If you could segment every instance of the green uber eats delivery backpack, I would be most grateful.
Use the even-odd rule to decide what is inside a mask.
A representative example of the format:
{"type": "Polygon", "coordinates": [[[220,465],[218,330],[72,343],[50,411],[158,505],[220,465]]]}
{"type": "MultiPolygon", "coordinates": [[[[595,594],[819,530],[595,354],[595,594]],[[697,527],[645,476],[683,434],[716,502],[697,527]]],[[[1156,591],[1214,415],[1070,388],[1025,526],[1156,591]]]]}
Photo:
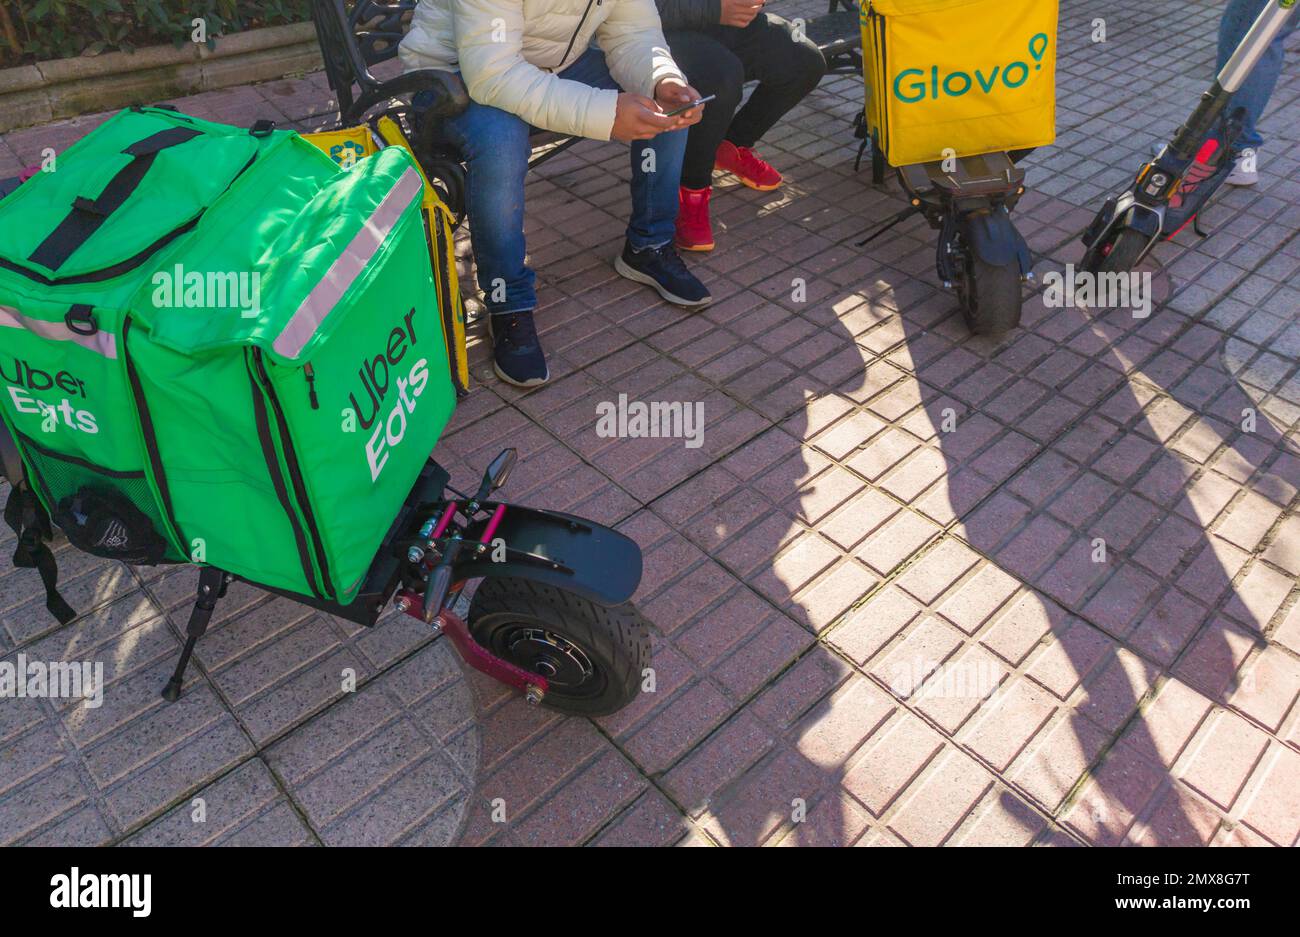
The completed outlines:
{"type": "Polygon", "coordinates": [[[250,130],[207,122],[160,108],[134,108],[117,114],[0,202],[0,416],[20,455],[27,479],[13,487],[5,516],[20,537],[14,563],[40,570],[50,610],[64,622],[74,615],[55,590],[57,573],[47,545],[51,519],[80,550],[134,564],[180,562],[211,566],[265,587],[340,605],[349,604],[452,411],[455,400],[421,213],[423,180],[411,157],[400,147],[387,148],[346,171],[298,135],[262,123],[250,130]]]}

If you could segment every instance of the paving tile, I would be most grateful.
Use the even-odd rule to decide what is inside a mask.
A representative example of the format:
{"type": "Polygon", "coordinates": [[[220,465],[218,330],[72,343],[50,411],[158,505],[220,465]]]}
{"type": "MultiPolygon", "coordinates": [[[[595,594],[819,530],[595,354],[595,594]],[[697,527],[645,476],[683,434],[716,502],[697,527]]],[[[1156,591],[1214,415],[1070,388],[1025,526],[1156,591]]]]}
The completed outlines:
{"type": "Polygon", "coordinates": [[[1273,743],[1259,764],[1244,806],[1239,811],[1244,823],[1276,845],[1295,846],[1300,838],[1300,820],[1295,800],[1300,789],[1300,755],[1292,749],[1273,743]]]}
{"type": "Polygon", "coordinates": [[[1192,642],[1174,669],[1175,674],[1200,690],[1214,697],[1220,697],[1234,684],[1238,670],[1255,646],[1255,639],[1248,631],[1222,618],[1209,621],[1192,642]]]}
{"type": "Polygon", "coordinates": [[[1231,810],[1247,779],[1255,768],[1268,745],[1268,736],[1231,712],[1221,711],[1205,722],[1189,745],[1186,764],[1181,773],[1182,779],[1224,811],[1231,810]]]}
{"type": "Polygon", "coordinates": [[[1210,701],[1177,679],[1168,679],[1160,686],[1155,697],[1125,729],[1122,738],[1129,749],[1166,769],[1173,767],[1211,708],[1210,701]]]}
{"type": "Polygon", "coordinates": [[[1054,633],[1064,631],[1068,624],[1068,616],[1056,603],[1032,593],[1025,593],[1004,610],[980,639],[982,644],[1013,666],[1019,665],[1035,646],[1054,633]]]}
{"type": "Polygon", "coordinates": [[[663,783],[665,789],[694,816],[709,805],[711,798],[727,784],[736,779],[775,744],[775,734],[748,713],[742,711],[701,744],[664,776],[663,783]]]}
{"type": "Polygon", "coordinates": [[[1026,846],[1032,844],[1048,823],[1031,806],[1007,790],[995,787],[985,797],[973,812],[970,821],[963,826],[953,842],[962,846],[1026,846]]]}
{"type": "Polygon", "coordinates": [[[1224,612],[1238,620],[1254,631],[1261,632],[1265,631],[1274,614],[1290,593],[1295,583],[1294,577],[1279,572],[1257,562],[1251,566],[1243,579],[1234,586],[1233,594],[1224,605],[1224,612]]]}
{"type": "Polygon", "coordinates": [[[1009,774],[1010,779],[1046,811],[1054,812],[1105,748],[1110,737],[1091,722],[1076,715],[1069,715],[1043,730],[1012,765],[1009,774]]]}
{"type": "Polygon", "coordinates": [[[1151,664],[1122,648],[1108,655],[1107,660],[1088,678],[1083,681],[1084,694],[1077,706],[1077,711],[1109,733],[1118,731],[1146,697],[1158,673],[1151,664]]]}
{"type": "Polygon", "coordinates": [[[998,771],[1004,771],[1029,741],[1056,711],[1055,700],[1033,681],[1022,678],[1003,687],[1000,692],[986,703],[981,714],[960,737],[960,743],[998,771]]]}
{"type": "Polygon", "coordinates": [[[1146,807],[1166,779],[1165,772],[1121,743],[1109,752],[1064,818],[1066,825],[1090,843],[1096,845],[1118,845],[1124,838],[1134,820],[1146,807]]]}
{"type": "Polygon", "coordinates": [[[985,563],[968,579],[944,599],[937,611],[947,620],[969,634],[974,634],[1003,603],[1015,593],[1018,584],[1016,580],[993,564],[985,563]]]}
{"type": "Polygon", "coordinates": [[[898,644],[870,668],[871,675],[888,687],[893,694],[901,698],[910,697],[921,688],[923,681],[950,657],[962,644],[961,633],[934,616],[924,619],[905,636],[898,644]]]}
{"type": "Polygon", "coordinates": [[[734,709],[734,705],[711,682],[699,681],[678,696],[657,714],[655,718],[625,741],[623,749],[642,769],[650,773],[660,772],[668,768],[687,751],[717,727],[734,709]]]}
{"type": "Polygon", "coordinates": [[[1279,648],[1269,646],[1248,661],[1236,675],[1235,686],[1226,698],[1229,705],[1272,731],[1277,732],[1300,695],[1300,661],[1279,648]]]}
{"type": "Polygon", "coordinates": [[[888,824],[891,830],[910,845],[941,845],[994,783],[994,777],[972,759],[958,751],[948,751],[940,756],[927,772],[904,793],[897,812],[888,824]]]}
{"type": "Polygon", "coordinates": [[[569,845],[583,842],[628,803],[635,799],[646,786],[646,782],[626,759],[609,749],[518,825],[517,834],[521,844],[530,846],[569,845]]]}
{"type": "Polygon", "coordinates": [[[864,678],[851,678],[847,685],[815,707],[793,730],[794,746],[807,760],[829,774],[836,773],[873,734],[895,710],[896,705],[889,695],[864,678]]]}
{"type": "Polygon", "coordinates": [[[814,648],[780,676],[755,699],[752,708],[754,713],[767,724],[779,730],[787,729],[818,700],[848,679],[852,671],[842,659],[819,646],[814,648]]]}
{"type": "Polygon", "coordinates": [[[1175,785],[1166,783],[1149,804],[1143,817],[1133,824],[1126,837],[1126,844],[1142,846],[1200,846],[1211,845],[1223,822],[1221,814],[1197,794],[1175,785]]]}
{"type": "Polygon", "coordinates": [[[617,847],[638,846],[660,846],[671,845],[681,839],[690,830],[682,814],[657,791],[651,790],[646,792],[612,822],[592,841],[592,845],[617,847]]]}
{"type": "Polygon", "coordinates": [[[796,752],[789,749],[777,749],[753,770],[747,773],[704,818],[703,825],[713,839],[723,845],[760,845],[781,828],[793,826],[793,816],[816,800],[823,791],[826,781],[819,771],[796,752]]]}
{"type": "Polygon", "coordinates": [[[803,818],[794,823],[791,831],[775,843],[780,846],[787,847],[803,846],[822,847],[854,846],[868,828],[870,816],[847,797],[832,795],[827,795],[817,802],[803,818]]]}
{"type": "Polygon", "coordinates": [[[842,781],[844,788],[875,816],[880,817],[943,746],[943,739],[916,716],[903,712],[882,730],[845,774],[842,781]]]}
{"type": "Polygon", "coordinates": [[[306,845],[316,841],[311,831],[293,809],[263,762],[253,758],[229,774],[200,790],[188,800],[126,840],[124,844],[144,846],[175,845],[306,845]]]}

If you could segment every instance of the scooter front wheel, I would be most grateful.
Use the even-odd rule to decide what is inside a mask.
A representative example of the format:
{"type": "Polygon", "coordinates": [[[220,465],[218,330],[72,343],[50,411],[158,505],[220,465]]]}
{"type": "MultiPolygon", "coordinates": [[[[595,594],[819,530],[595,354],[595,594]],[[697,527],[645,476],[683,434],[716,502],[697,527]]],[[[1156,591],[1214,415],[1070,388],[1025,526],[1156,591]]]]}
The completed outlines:
{"type": "Polygon", "coordinates": [[[1098,246],[1090,250],[1082,265],[1083,269],[1097,273],[1106,273],[1129,272],[1136,267],[1147,247],[1148,238],[1140,232],[1124,228],[1107,247],[1098,246]]]}
{"type": "Polygon", "coordinates": [[[547,679],[548,687],[542,705],[571,714],[594,716],[615,712],[635,699],[650,657],[649,626],[631,602],[605,608],[573,593],[522,578],[492,576],[481,583],[471,605],[468,624],[473,639],[499,657],[547,679]]]}

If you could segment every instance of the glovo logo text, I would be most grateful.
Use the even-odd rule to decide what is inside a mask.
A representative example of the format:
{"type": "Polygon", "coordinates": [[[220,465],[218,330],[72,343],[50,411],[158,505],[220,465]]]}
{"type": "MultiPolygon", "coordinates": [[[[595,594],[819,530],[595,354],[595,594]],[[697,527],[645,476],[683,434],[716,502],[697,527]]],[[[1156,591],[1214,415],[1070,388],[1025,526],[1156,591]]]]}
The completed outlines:
{"type": "Polygon", "coordinates": [[[1026,84],[1034,72],[1040,71],[1050,41],[1047,33],[1038,33],[1029,40],[1028,49],[1032,63],[1021,60],[973,69],[969,72],[958,70],[943,72],[940,66],[934,65],[928,69],[910,68],[899,72],[893,83],[893,95],[904,104],[916,104],[928,100],[937,101],[944,97],[958,98],[970,93],[981,93],[988,96],[1017,89],[1026,84]]]}

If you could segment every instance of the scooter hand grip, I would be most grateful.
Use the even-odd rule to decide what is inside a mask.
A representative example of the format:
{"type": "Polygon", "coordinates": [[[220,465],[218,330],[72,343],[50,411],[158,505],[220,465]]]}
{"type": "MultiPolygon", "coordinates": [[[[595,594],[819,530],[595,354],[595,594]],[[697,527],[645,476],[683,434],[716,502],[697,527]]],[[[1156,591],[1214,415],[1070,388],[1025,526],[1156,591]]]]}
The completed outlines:
{"type": "Polygon", "coordinates": [[[452,577],[452,571],[450,565],[439,565],[430,574],[424,595],[423,612],[423,620],[430,624],[441,608],[450,588],[452,577]]]}

